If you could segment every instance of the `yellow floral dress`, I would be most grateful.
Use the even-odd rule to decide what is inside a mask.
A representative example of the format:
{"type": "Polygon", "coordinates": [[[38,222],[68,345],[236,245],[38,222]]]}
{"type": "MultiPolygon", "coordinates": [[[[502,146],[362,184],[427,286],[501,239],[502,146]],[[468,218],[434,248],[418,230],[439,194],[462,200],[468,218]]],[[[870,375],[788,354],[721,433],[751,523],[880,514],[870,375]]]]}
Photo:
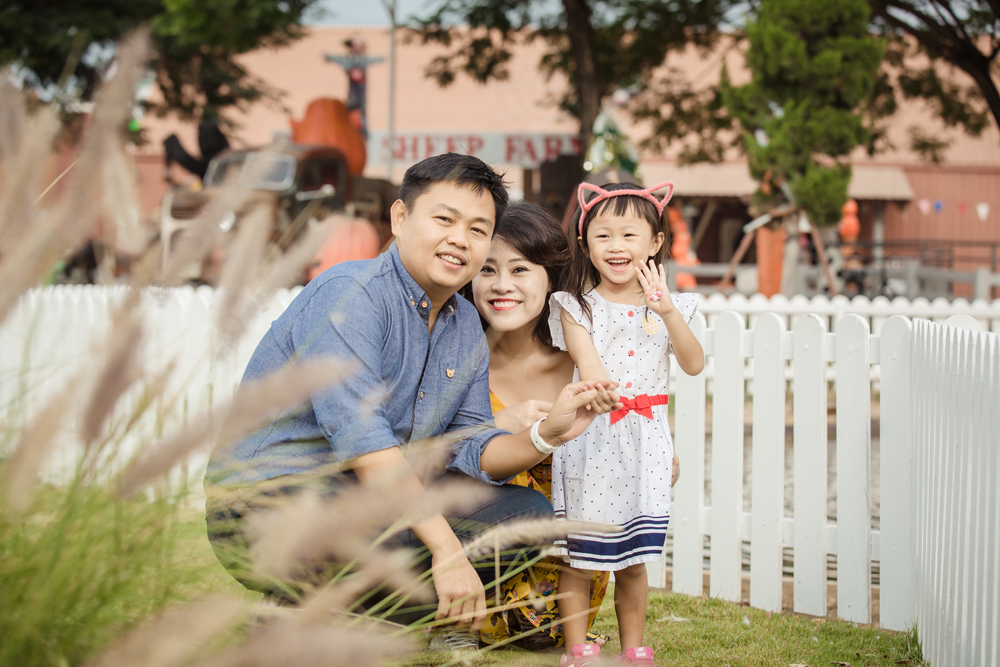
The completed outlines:
{"type": "MultiPolygon", "coordinates": [[[[537,599],[537,603],[488,615],[480,631],[480,640],[486,644],[496,644],[536,628],[545,628],[515,641],[526,648],[543,648],[563,645],[562,631],[558,623],[558,600],[546,599],[557,592],[563,560],[556,558],[547,558],[502,583],[500,589],[502,599],[497,605],[510,605],[531,599],[530,590],[537,599]]],[[[545,460],[514,478],[510,483],[534,489],[542,493],[551,501],[551,455],[545,460]]],[[[588,641],[603,644],[606,639],[589,631],[606,594],[610,576],[608,572],[594,571],[591,581],[591,594],[590,607],[595,610],[590,613],[588,620],[588,641]]],[[[491,406],[494,414],[505,407],[491,391],[491,406]]]]}

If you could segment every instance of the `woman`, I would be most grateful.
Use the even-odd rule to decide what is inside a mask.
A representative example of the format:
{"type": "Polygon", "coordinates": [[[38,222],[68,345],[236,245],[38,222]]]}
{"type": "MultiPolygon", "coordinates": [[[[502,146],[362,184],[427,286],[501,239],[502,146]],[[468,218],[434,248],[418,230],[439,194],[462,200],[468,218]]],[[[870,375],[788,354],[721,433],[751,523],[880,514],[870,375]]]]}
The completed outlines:
{"type": "MultiPolygon", "coordinates": [[[[552,400],[565,385],[573,381],[574,364],[567,353],[552,346],[548,325],[548,295],[558,286],[561,274],[569,259],[569,248],[557,221],[541,207],[525,202],[511,204],[497,226],[489,256],[483,268],[465,292],[475,303],[483,320],[490,349],[490,385],[494,416],[498,427],[515,432],[523,430],[548,413],[552,400]]],[[[538,597],[545,603],[538,609],[531,605],[488,616],[479,635],[483,642],[491,645],[536,628],[541,629],[522,639],[521,644],[537,649],[562,644],[556,601],[550,599],[558,587],[560,562],[546,560],[507,581],[501,588],[504,599],[497,603],[508,605],[538,597]]],[[[511,483],[536,489],[551,499],[551,457],[519,475],[511,483]]],[[[590,608],[600,607],[609,581],[607,573],[596,573],[592,580],[590,608]]],[[[588,630],[597,614],[593,610],[588,621],[588,630]]]]}

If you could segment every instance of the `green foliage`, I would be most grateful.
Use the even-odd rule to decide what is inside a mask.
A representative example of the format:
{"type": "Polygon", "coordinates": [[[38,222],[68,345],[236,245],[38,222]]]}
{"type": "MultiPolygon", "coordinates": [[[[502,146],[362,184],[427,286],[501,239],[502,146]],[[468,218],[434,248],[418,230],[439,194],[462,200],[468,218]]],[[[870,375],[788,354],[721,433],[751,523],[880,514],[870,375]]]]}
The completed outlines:
{"type": "Polygon", "coordinates": [[[28,84],[45,90],[66,81],[73,97],[88,101],[110,62],[114,42],[142,24],[151,25],[155,56],[151,65],[165,101],[151,106],[156,113],[176,112],[184,119],[226,120],[224,114],[227,109],[244,107],[259,100],[277,100],[279,93],[241,67],[237,57],[256,49],[282,46],[300,37],[302,16],[317,0],[132,0],[9,0],[0,11],[0,65],[15,64],[28,84]]]}
{"type": "MultiPolygon", "coordinates": [[[[900,98],[925,103],[947,128],[960,128],[971,136],[979,136],[992,117],[1000,124],[1000,93],[993,78],[993,69],[1000,50],[1000,5],[989,0],[870,0],[874,30],[886,38],[886,53],[878,99],[900,98]],[[959,71],[970,77],[964,84],[959,71]]],[[[909,127],[910,149],[932,162],[940,162],[950,141],[919,126],[909,127]]],[[[884,139],[884,124],[891,121],[884,112],[872,116],[879,126],[874,134],[876,139],[884,139]]],[[[873,151],[881,147],[878,142],[868,148],[873,151]]]]}
{"type": "Polygon", "coordinates": [[[35,502],[24,516],[14,512],[0,500],[0,589],[3,601],[0,607],[0,665],[78,665],[133,623],[177,599],[178,565],[174,559],[176,506],[170,502],[120,501],[104,488],[78,484],[64,490],[46,486],[37,490],[35,502]]]}
{"type": "Polygon", "coordinates": [[[752,82],[742,87],[732,87],[724,70],[721,91],[724,104],[743,129],[743,138],[752,176],[763,183],[757,200],[768,207],[782,202],[779,184],[788,183],[792,195],[817,225],[834,224],[839,220],[851,172],[845,161],[854,147],[870,140],[863,116],[863,106],[877,85],[883,45],[868,33],[869,11],[865,0],[769,0],[761,5],[754,19],[746,26],[750,47],[746,58],[752,73],[752,82]]]}
{"type": "MultiPolygon", "coordinates": [[[[549,46],[541,61],[542,68],[550,75],[558,73],[566,76],[572,84],[554,100],[565,110],[579,116],[579,95],[575,80],[578,65],[570,48],[565,5],[537,0],[444,0],[430,16],[415,21],[411,34],[425,43],[436,43],[447,47],[448,52],[433,61],[426,72],[441,85],[449,85],[460,71],[478,81],[503,80],[510,76],[507,67],[513,49],[519,44],[541,39],[549,46]]],[[[691,45],[703,48],[713,46],[718,36],[717,28],[731,8],[740,3],[733,0],[602,0],[589,3],[599,91],[602,97],[620,88],[634,87],[637,91],[651,85],[668,52],[691,45]]],[[[643,109],[644,118],[652,113],[652,109],[643,109]]]]}

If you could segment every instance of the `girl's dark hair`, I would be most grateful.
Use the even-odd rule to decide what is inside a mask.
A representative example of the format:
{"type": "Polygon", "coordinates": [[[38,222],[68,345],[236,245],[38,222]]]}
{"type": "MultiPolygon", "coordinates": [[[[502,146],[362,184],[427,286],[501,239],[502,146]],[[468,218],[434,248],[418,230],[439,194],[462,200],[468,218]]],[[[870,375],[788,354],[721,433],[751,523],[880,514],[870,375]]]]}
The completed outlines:
{"type": "MultiPolygon", "coordinates": [[[[553,290],[560,285],[570,258],[569,244],[557,220],[544,208],[532,203],[521,201],[509,205],[496,227],[493,239],[505,241],[529,262],[544,267],[553,290]]],[[[552,341],[548,321],[550,311],[547,296],[533,332],[533,338],[543,345],[552,346],[552,341]]],[[[472,300],[471,283],[463,288],[461,292],[468,300],[472,300]]],[[[481,318],[485,330],[487,322],[481,318]]]]}
{"type": "MultiPolygon", "coordinates": [[[[587,242],[587,231],[592,220],[599,215],[622,216],[630,213],[644,219],[650,224],[654,239],[659,233],[664,233],[664,242],[652,258],[658,265],[666,261],[670,240],[669,227],[658,213],[654,204],[644,197],[632,195],[618,195],[607,199],[594,206],[584,217],[582,231],[576,242],[571,244],[572,256],[560,287],[561,290],[568,292],[577,300],[587,317],[591,316],[590,304],[582,296],[589,290],[597,286],[600,282],[601,276],[590,260],[587,242]]],[[[630,190],[641,190],[642,186],[631,183],[614,183],[601,186],[605,191],[630,190]]],[[[578,215],[572,218],[569,233],[576,236],[579,232],[578,215]]]]}

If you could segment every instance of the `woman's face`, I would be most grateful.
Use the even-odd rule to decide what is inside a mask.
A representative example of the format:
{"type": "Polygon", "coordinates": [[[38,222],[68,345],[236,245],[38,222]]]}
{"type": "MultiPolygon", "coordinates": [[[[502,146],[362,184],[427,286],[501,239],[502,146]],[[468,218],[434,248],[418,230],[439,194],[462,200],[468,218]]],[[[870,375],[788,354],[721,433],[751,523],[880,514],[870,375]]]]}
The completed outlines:
{"type": "Polygon", "coordinates": [[[512,331],[528,325],[533,327],[545,304],[551,287],[545,267],[526,260],[517,250],[502,240],[494,239],[487,259],[481,271],[472,281],[473,300],[478,310],[491,327],[499,331],[512,331]]]}

